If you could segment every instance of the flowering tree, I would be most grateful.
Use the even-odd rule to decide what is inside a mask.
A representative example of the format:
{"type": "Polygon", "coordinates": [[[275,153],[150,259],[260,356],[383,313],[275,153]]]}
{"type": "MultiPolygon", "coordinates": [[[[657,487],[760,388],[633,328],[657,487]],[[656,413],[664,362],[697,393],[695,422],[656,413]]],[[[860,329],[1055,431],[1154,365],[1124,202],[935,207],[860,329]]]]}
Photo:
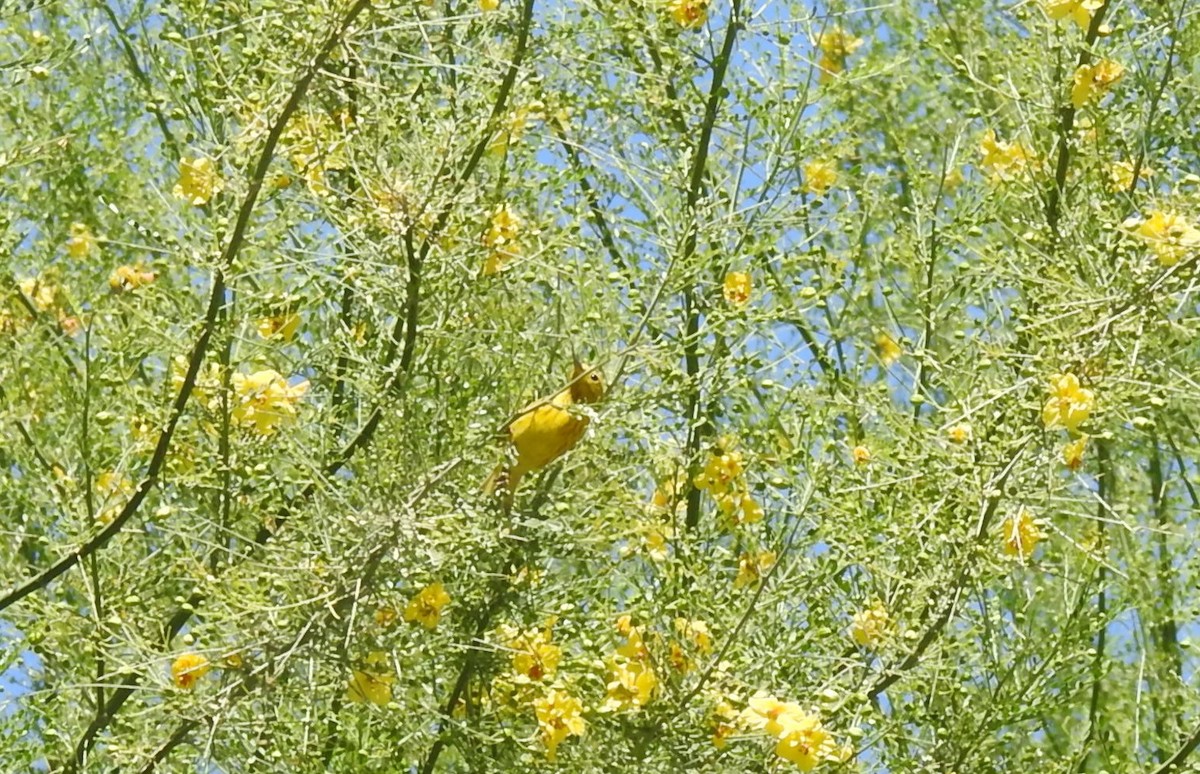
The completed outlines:
{"type": "Polygon", "coordinates": [[[1186,0],[852,2],[443,0],[80,2],[20,3],[0,16],[0,231],[5,239],[0,312],[0,495],[7,537],[0,552],[0,761],[5,771],[565,771],[1170,772],[1200,763],[1195,661],[1198,344],[1200,17],[1186,0]]]}

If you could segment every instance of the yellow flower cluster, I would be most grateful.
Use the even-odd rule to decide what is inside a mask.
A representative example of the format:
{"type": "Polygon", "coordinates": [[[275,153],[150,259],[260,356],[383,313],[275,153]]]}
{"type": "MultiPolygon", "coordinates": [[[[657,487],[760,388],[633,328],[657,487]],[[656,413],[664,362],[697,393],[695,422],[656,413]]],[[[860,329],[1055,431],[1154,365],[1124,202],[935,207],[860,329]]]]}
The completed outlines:
{"type": "Polygon", "coordinates": [[[633,626],[631,616],[623,615],[618,619],[617,626],[618,632],[626,636],[626,642],[615,651],[606,661],[606,698],[600,708],[600,712],[637,711],[651,700],[659,684],[651,662],[649,651],[643,640],[641,629],[633,626]]]}
{"type": "Polygon", "coordinates": [[[947,437],[952,443],[961,445],[970,442],[973,436],[971,424],[965,423],[958,423],[947,429],[947,437]]]}
{"type": "Polygon", "coordinates": [[[1051,19],[1057,21],[1066,18],[1070,18],[1080,27],[1086,30],[1090,25],[1092,17],[1096,11],[1104,5],[1104,0],[1044,0],[1044,7],[1047,14],[1051,19]]]}
{"type": "Polygon", "coordinates": [[[224,185],[214,161],[203,156],[193,158],[183,157],[179,164],[179,179],[173,190],[174,195],[187,201],[194,206],[203,206],[224,189],[224,185]]]}
{"type": "Polygon", "coordinates": [[[1001,532],[1005,553],[1011,556],[1019,557],[1022,561],[1031,556],[1038,542],[1045,538],[1046,534],[1041,530],[1040,525],[1027,510],[1023,509],[1015,515],[1005,520],[1001,528],[1001,532]]]}
{"type": "Polygon", "coordinates": [[[778,740],[774,751],[776,755],[794,764],[803,772],[812,771],[823,763],[845,763],[853,756],[853,749],[849,745],[839,746],[816,714],[809,713],[796,703],[780,701],[774,697],[761,693],[750,698],[747,707],[738,718],[742,726],[754,731],[764,732],[778,740]]]}
{"type": "Polygon", "coordinates": [[[50,277],[40,276],[39,277],[22,279],[18,283],[19,290],[37,311],[44,312],[55,308],[59,293],[59,288],[50,277]]]}
{"type": "Polygon", "coordinates": [[[881,600],[876,599],[867,607],[855,613],[849,630],[852,638],[858,645],[873,650],[884,644],[891,634],[893,629],[892,622],[886,607],[881,600]]]}
{"type": "Polygon", "coordinates": [[[818,63],[821,72],[819,80],[823,83],[828,81],[834,76],[842,72],[845,68],[847,58],[863,44],[863,40],[852,35],[839,28],[820,33],[815,45],[821,52],[821,57],[818,63]]]}
{"type": "Polygon", "coordinates": [[[883,331],[878,331],[875,336],[874,342],[877,355],[885,366],[889,366],[900,358],[903,354],[903,349],[892,336],[883,331]]]}
{"type": "Polygon", "coordinates": [[[354,126],[350,111],[342,110],[331,114],[312,114],[294,116],[287,126],[282,138],[292,165],[304,180],[308,189],[314,196],[323,197],[332,193],[325,176],[327,172],[345,169],[349,165],[345,154],[346,132],[354,126]]]}
{"type": "Polygon", "coordinates": [[[523,631],[506,623],[498,628],[500,643],[512,653],[511,664],[517,683],[539,682],[555,675],[563,654],[561,648],[552,641],[553,618],[542,630],[532,629],[523,631]]]}
{"type": "MultiPolygon", "coordinates": [[[[1127,160],[1114,163],[1109,169],[1109,190],[1113,192],[1127,192],[1132,188],[1134,181],[1134,163],[1127,160]]],[[[1138,171],[1138,179],[1143,180],[1149,180],[1155,172],[1150,167],[1143,165],[1138,171]]]]}
{"type": "Polygon", "coordinates": [[[734,587],[739,588],[750,586],[756,586],[771,569],[777,561],[777,554],[773,551],[755,553],[751,552],[743,553],[739,558],[738,572],[734,582],[734,587]]]}
{"type": "Polygon", "coordinates": [[[557,746],[570,736],[582,736],[586,730],[586,723],[582,716],[582,704],[580,700],[560,689],[550,689],[545,695],[534,700],[533,705],[546,750],[548,762],[555,762],[557,746]]]}
{"type": "Polygon", "coordinates": [[[493,213],[482,239],[484,245],[489,250],[483,273],[488,276],[494,275],[503,270],[510,259],[521,255],[522,247],[519,238],[523,220],[506,204],[501,204],[493,213]]]}
{"type": "Polygon", "coordinates": [[[1031,173],[1037,165],[1037,157],[1033,150],[1019,142],[1007,142],[997,139],[994,130],[989,129],[981,140],[980,151],[983,157],[980,163],[981,168],[988,172],[992,181],[1007,181],[1031,173]]]}
{"type": "Polygon", "coordinates": [[[730,272],[725,275],[723,286],[723,295],[726,302],[735,306],[741,306],[749,301],[751,294],[751,278],[748,273],[740,272],[730,272]]]}
{"type": "Polygon", "coordinates": [[[804,192],[817,196],[821,196],[829,189],[837,184],[838,178],[837,168],[832,161],[821,159],[815,159],[807,162],[803,165],[803,182],[801,187],[804,192]]]}
{"type": "Polygon", "coordinates": [[[389,659],[386,653],[379,651],[373,651],[365,659],[364,668],[353,670],[347,686],[346,700],[356,703],[368,703],[380,706],[388,705],[392,698],[392,685],[396,680],[394,672],[389,666],[389,659]]]}
{"type": "Polygon", "coordinates": [[[693,650],[701,654],[706,654],[712,651],[712,640],[706,621],[677,617],[674,622],[676,633],[683,643],[672,641],[670,645],[669,661],[672,667],[681,674],[685,674],[691,670],[693,663],[688,651],[693,650]]]}
{"type": "Polygon", "coordinates": [[[710,493],[723,514],[738,524],[751,524],[762,520],[764,512],[760,504],[748,493],[743,476],[744,470],[741,454],[731,448],[734,442],[730,439],[724,439],[718,447],[713,450],[702,472],[693,477],[693,484],[699,489],[710,493]]]}
{"type": "Polygon", "coordinates": [[[196,684],[211,668],[209,660],[205,656],[192,652],[182,654],[174,660],[171,666],[172,680],[177,687],[184,690],[191,690],[196,684]]]}
{"type": "Polygon", "coordinates": [[[109,277],[109,286],[115,292],[129,292],[141,288],[155,281],[156,273],[145,271],[139,266],[122,265],[116,268],[109,277]]]}
{"type": "Polygon", "coordinates": [[[134,493],[135,489],[133,482],[126,477],[120,475],[114,471],[109,470],[101,472],[97,475],[93,486],[96,493],[101,499],[102,509],[94,516],[95,520],[101,524],[107,525],[114,519],[124,505],[126,500],[134,493]]]}
{"type": "Polygon", "coordinates": [[[1077,471],[1082,467],[1088,438],[1086,435],[1082,435],[1077,439],[1068,443],[1063,447],[1062,454],[1063,461],[1069,470],[1073,471],[1077,471]]]}
{"type": "Polygon", "coordinates": [[[300,315],[293,311],[284,311],[259,319],[256,324],[256,328],[260,337],[264,339],[278,338],[285,342],[290,342],[294,337],[299,327],[301,320],[300,315]]]}
{"type": "Polygon", "coordinates": [[[404,621],[418,623],[430,630],[435,629],[440,621],[442,610],[450,603],[451,598],[441,582],[435,582],[425,587],[409,601],[404,612],[404,621]]]}
{"type": "Polygon", "coordinates": [[[1095,406],[1095,397],[1093,391],[1081,387],[1078,377],[1070,373],[1052,375],[1050,382],[1050,395],[1042,408],[1042,419],[1046,429],[1064,428],[1074,433],[1082,423],[1087,420],[1095,406]]]}
{"type": "Polygon", "coordinates": [[[703,25],[707,19],[707,15],[711,0],[667,0],[667,8],[674,22],[685,29],[694,29],[703,25]]]}
{"type": "MultiPolygon", "coordinates": [[[[26,278],[18,281],[18,289],[32,307],[38,312],[53,312],[62,331],[68,336],[76,336],[82,329],[80,318],[70,315],[66,308],[65,294],[56,281],[56,274],[53,269],[33,278],[26,278]]],[[[13,311],[8,309],[0,310],[0,332],[14,333],[24,329],[28,323],[28,310],[22,306],[13,311]]]]}
{"type": "Polygon", "coordinates": [[[297,404],[309,390],[309,382],[305,380],[293,386],[278,372],[268,369],[249,374],[235,373],[232,378],[232,385],[235,396],[235,404],[230,416],[240,425],[252,428],[261,435],[273,434],[279,427],[294,420],[298,414],[297,404]]]}
{"type": "Polygon", "coordinates": [[[1142,239],[1155,254],[1160,264],[1165,267],[1170,267],[1189,255],[1200,251],[1200,231],[1183,216],[1175,212],[1153,210],[1146,219],[1134,217],[1124,221],[1122,227],[1142,239]]]}
{"type": "Polygon", "coordinates": [[[497,156],[503,155],[510,145],[519,141],[524,135],[530,123],[545,120],[546,114],[545,104],[539,100],[533,100],[526,105],[516,108],[510,112],[506,120],[493,137],[488,146],[487,151],[490,155],[497,156]]]}
{"type": "Polygon", "coordinates": [[[76,222],[70,225],[70,236],[65,244],[67,252],[72,258],[81,259],[90,255],[97,248],[97,239],[86,224],[76,222]]]}
{"type": "Polygon", "coordinates": [[[1080,65],[1074,73],[1071,95],[1072,104],[1076,109],[1080,109],[1089,102],[1102,96],[1124,75],[1125,69],[1120,63],[1110,60],[1102,60],[1094,64],[1080,65]]]}

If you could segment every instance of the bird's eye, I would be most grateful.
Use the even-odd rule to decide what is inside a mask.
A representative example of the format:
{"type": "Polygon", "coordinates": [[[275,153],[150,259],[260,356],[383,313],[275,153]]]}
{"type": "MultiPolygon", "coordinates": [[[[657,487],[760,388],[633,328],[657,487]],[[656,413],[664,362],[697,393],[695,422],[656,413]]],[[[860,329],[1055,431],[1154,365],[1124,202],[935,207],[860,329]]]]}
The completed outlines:
{"type": "Polygon", "coordinates": [[[591,381],[596,382],[600,380],[600,378],[599,374],[595,373],[594,373],[590,375],[590,377],[591,381]]]}

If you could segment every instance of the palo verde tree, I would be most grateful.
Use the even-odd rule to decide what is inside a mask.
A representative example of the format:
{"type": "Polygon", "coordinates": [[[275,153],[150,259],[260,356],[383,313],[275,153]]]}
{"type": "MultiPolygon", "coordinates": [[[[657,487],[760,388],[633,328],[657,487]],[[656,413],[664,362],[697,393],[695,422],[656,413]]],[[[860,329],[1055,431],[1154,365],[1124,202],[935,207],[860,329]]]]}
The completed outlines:
{"type": "Polygon", "coordinates": [[[1168,772],[1200,767],[1196,662],[1200,324],[1196,295],[1200,246],[1200,14],[1189,0],[864,0],[15,0],[0,10],[0,709],[0,762],[4,771],[293,772],[1168,772]]]}

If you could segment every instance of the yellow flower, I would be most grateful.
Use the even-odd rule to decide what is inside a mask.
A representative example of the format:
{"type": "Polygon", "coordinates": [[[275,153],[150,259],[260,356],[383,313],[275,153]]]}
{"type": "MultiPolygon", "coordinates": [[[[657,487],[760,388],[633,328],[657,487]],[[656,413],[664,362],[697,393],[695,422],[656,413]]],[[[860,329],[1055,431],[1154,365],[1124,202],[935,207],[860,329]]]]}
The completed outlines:
{"type": "Polygon", "coordinates": [[[175,196],[186,200],[196,207],[206,204],[225,188],[212,159],[203,156],[194,158],[185,157],[180,160],[179,169],[179,180],[174,187],[173,192],[175,196]]]}
{"type": "Polygon", "coordinates": [[[1038,542],[1046,537],[1037,523],[1027,510],[1022,509],[1018,514],[1007,519],[1002,526],[1002,535],[1005,553],[1011,556],[1017,556],[1023,560],[1032,554],[1038,542]]]}
{"type": "Polygon", "coordinates": [[[777,557],[775,551],[769,551],[758,553],[743,553],[739,558],[739,564],[738,573],[734,581],[734,588],[740,588],[750,585],[757,585],[766,573],[774,566],[777,557]]]}
{"type": "Polygon", "coordinates": [[[863,445],[856,445],[852,450],[852,456],[856,464],[860,465],[864,465],[868,463],[872,460],[872,453],[869,448],[863,445]]]}
{"type": "Polygon", "coordinates": [[[92,253],[98,244],[96,238],[86,224],[76,222],[70,225],[70,236],[65,244],[68,254],[72,257],[78,259],[86,257],[92,253]]]}
{"type": "Polygon", "coordinates": [[[833,162],[826,160],[817,159],[806,162],[803,166],[804,181],[802,185],[802,190],[813,195],[820,196],[837,183],[838,177],[837,170],[833,162]]]}
{"type": "Polygon", "coordinates": [[[1090,25],[1093,13],[1104,5],[1104,0],[1044,0],[1044,7],[1047,14],[1051,19],[1056,21],[1066,18],[1070,18],[1080,27],[1086,30],[1090,25]]]}
{"type": "Polygon", "coordinates": [[[1050,396],[1044,405],[1042,411],[1043,425],[1048,429],[1061,427],[1073,432],[1077,430],[1080,424],[1087,420],[1095,406],[1095,397],[1093,391],[1081,387],[1078,378],[1072,373],[1051,376],[1050,389],[1050,396]]]}
{"type": "Polygon", "coordinates": [[[721,720],[715,720],[711,738],[712,743],[717,750],[722,750],[728,746],[728,739],[737,731],[736,726],[721,720]]]}
{"type": "Polygon", "coordinates": [[[373,620],[378,627],[385,628],[391,626],[397,619],[399,615],[397,610],[393,607],[388,605],[380,607],[376,610],[373,616],[373,620]]]}
{"type": "Polygon", "coordinates": [[[95,492],[105,497],[116,494],[131,495],[134,490],[134,485],[129,479],[118,475],[115,471],[109,470],[97,475],[94,484],[95,492]]]}
{"type": "Polygon", "coordinates": [[[756,523],[762,520],[764,516],[764,511],[760,504],[747,494],[741,495],[740,506],[741,518],[738,520],[740,524],[751,524],[756,523]]]}
{"type": "Polygon", "coordinates": [[[1077,471],[1083,466],[1084,455],[1088,439],[1087,435],[1084,435],[1074,441],[1065,445],[1062,450],[1062,456],[1064,464],[1072,471],[1077,471]]]}
{"type": "Polygon", "coordinates": [[[500,5],[500,0],[480,0],[480,7],[483,12],[491,12],[497,10],[500,5]]]}
{"type": "Polygon", "coordinates": [[[775,754],[795,764],[803,772],[811,771],[821,763],[831,758],[831,737],[816,717],[809,715],[789,726],[787,732],[779,737],[775,750],[775,754]]]}
{"type": "MultiPolygon", "coordinates": [[[[1120,161],[1113,164],[1109,169],[1109,190],[1113,192],[1127,192],[1133,187],[1134,179],[1134,164],[1130,161],[1120,161]]],[[[1149,181],[1154,172],[1150,167],[1143,165],[1138,172],[1138,179],[1149,181]]]]}
{"type": "Polygon", "coordinates": [[[600,708],[600,712],[611,712],[631,710],[635,711],[646,705],[653,697],[659,682],[648,658],[627,658],[619,655],[615,655],[607,661],[606,684],[606,698],[600,708]]]}
{"type": "Polygon", "coordinates": [[[194,687],[198,680],[210,670],[210,664],[207,658],[197,653],[189,652],[181,655],[175,659],[171,666],[172,680],[179,689],[189,690],[194,687]]]}
{"type": "Polygon", "coordinates": [[[251,427],[257,432],[264,435],[272,434],[278,427],[295,419],[298,414],[297,404],[310,388],[307,379],[293,386],[278,372],[268,369],[249,375],[235,373],[231,379],[237,403],[230,414],[234,421],[244,426],[251,427]]]}
{"type": "Polygon", "coordinates": [[[710,492],[715,495],[727,492],[733,482],[743,471],[742,456],[739,452],[716,450],[710,457],[703,471],[694,478],[693,483],[699,489],[710,492]]]}
{"type": "Polygon", "coordinates": [[[739,716],[739,723],[750,730],[763,731],[777,737],[782,736],[790,726],[794,726],[809,716],[797,703],[784,702],[763,693],[759,693],[749,699],[746,707],[739,716]]]}
{"type": "Polygon", "coordinates": [[[952,443],[959,444],[963,444],[972,440],[973,434],[971,425],[968,423],[959,423],[950,427],[947,431],[947,437],[952,443]]]}
{"type": "Polygon", "coordinates": [[[691,620],[678,616],[674,621],[675,629],[680,636],[688,640],[702,653],[710,652],[712,648],[712,642],[707,623],[701,620],[691,620]]]}
{"type": "Polygon", "coordinates": [[[838,27],[820,34],[815,44],[822,54],[818,65],[821,70],[820,80],[823,84],[845,69],[846,59],[863,44],[863,40],[852,36],[838,27]]]}
{"type": "Polygon", "coordinates": [[[508,625],[501,625],[499,632],[503,645],[512,651],[511,667],[520,679],[530,681],[540,681],[555,674],[562,657],[562,649],[552,642],[551,623],[542,630],[533,630],[523,631],[508,625]]]}
{"type": "Polygon", "coordinates": [[[392,699],[392,685],[396,679],[392,670],[382,671],[378,668],[388,666],[387,654],[377,651],[371,653],[365,660],[366,669],[353,671],[347,685],[346,700],[356,703],[369,703],[381,706],[387,705],[392,699]]]}
{"type": "Polygon", "coordinates": [[[1173,266],[1186,256],[1200,248],[1200,231],[1178,213],[1154,210],[1145,221],[1136,217],[1126,220],[1122,225],[1148,244],[1155,253],[1160,264],[1165,267],[1173,266]]]}
{"type": "Polygon", "coordinates": [[[650,524],[643,527],[645,548],[651,560],[659,562],[665,561],[668,557],[669,540],[674,537],[673,531],[670,525],[660,524],[650,524]]]}
{"type": "Polygon", "coordinates": [[[58,315],[58,320],[60,328],[68,337],[73,337],[79,334],[83,327],[83,322],[77,317],[68,315],[60,311],[58,315]]]}
{"type": "Polygon", "coordinates": [[[115,292],[126,292],[136,290],[153,282],[157,278],[155,273],[141,270],[141,267],[122,265],[113,271],[109,278],[109,286],[115,292]]]}
{"type": "Polygon", "coordinates": [[[503,154],[509,145],[520,140],[523,136],[530,122],[545,120],[545,106],[541,101],[535,100],[524,106],[516,108],[509,114],[506,124],[497,131],[488,146],[487,152],[494,156],[503,154]]]}
{"type": "Polygon", "coordinates": [[[40,276],[36,278],[29,278],[19,281],[18,285],[21,292],[38,311],[43,312],[52,309],[55,305],[59,288],[46,278],[40,276]]]}
{"type": "Polygon", "coordinates": [[[281,312],[281,313],[259,319],[256,326],[259,336],[265,339],[277,337],[288,343],[293,339],[302,319],[297,312],[281,312]]]}
{"type": "Polygon", "coordinates": [[[687,29],[692,29],[700,27],[705,23],[711,0],[667,0],[667,8],[676,24],[687,29]]]}
{"type": "Polygon", "coordinates": [[[903,350],[893,337],[885,332],[880,331],[875,336],[874,340],[876,352],[881,361],[885,366],[889,366],[897,360],[903,355],[903,350]]]}
{"type": "Polygon", "coordinates": [[[1125,69],[1120,63],[1110,60],[1102,60],[1094,64],[1079,66],[1074,74],[1071,95],[1072,104],[1077,110],[1089,102],[1102,96],[1123,76],[1125,69]]]}
{"type": "Polygon", "coordinates": [[[723,294],[727,303],[739,306],[748,302],[751,294],[751,279],[749,273],[739,272],[730,272],[725,275],[723,286],[723,294]]]}
{"type": "Polygon", "coordinates": [[[775,751],[777,755],[797,765],[801,771],[811,771],[823,762],[844,762],[852,756],[852,750],[848,747],[838,747],[832,737],[815,714],[810,714],[796,703],[780,701],[774,697],[761,693],[750,698],[747,708],[739,716],[740,724],[752,730],[762,731],[778,739],[775,751]]]}
{"type": "MultiPolygon", "coordinates": [[[[219,388],[221,372],[219,364],[210,362],[199,371],[193,388],[192,395],[198,402],[212,404],[213,392],[219,388]]],[[[172,388],[177,394],[182,387],[188,368],[189,362],[187,357],[183,355],[176,355],[172,362],[171,374],[172,388]]]]}
{"type": "Polygon", "coordinates": [[[483,274],[490,276],[503,270],[508,260],[521,254],[522,246],[518,240],[523,221],[507,204],[502,204],[493,213],[490,219],[488,228],[484,234],[482,240],[485,247],[490,248],[483,274]]]}
{"type": "Polygon", "coordinates": [[[586,724],[582,716],[582,703],[562,690],[550,689],[545,696],[534,699],[533,706],[547,752],[547,760],[551,762],[555,761],[557,746],[570,736],[582,736],[586,730],[586,724]]]}
{"type": "Polygon", "coordinates": [[[442,582],[436,582],[421,590],[408,604],[404,612],[404,619],[408,622],[418,622],[430,630],[435,629],[439,622],[443,608],[451,601],[451,597],[445,590],[442,582]]]}
{"type": "Polygon", "coordinates": [[[993,181],[1010,180],[1018,176],[1028,174],[1037,164],[1036,154],[1020,142],[1009,143],[997,139],[994,130],[989,129],[981,140],[980,151],[983,156],[980,165],[990,176],[993,181]]]}
{"type": "Polygon", "coordinates": [[[851,636],[856,643],[869,649],[876,649],[887,639],[891,631],[891,620],[886,608],[881,600],[875,600],[870,606],[857,612],[853,616],[850,632],[851,636]]]}

